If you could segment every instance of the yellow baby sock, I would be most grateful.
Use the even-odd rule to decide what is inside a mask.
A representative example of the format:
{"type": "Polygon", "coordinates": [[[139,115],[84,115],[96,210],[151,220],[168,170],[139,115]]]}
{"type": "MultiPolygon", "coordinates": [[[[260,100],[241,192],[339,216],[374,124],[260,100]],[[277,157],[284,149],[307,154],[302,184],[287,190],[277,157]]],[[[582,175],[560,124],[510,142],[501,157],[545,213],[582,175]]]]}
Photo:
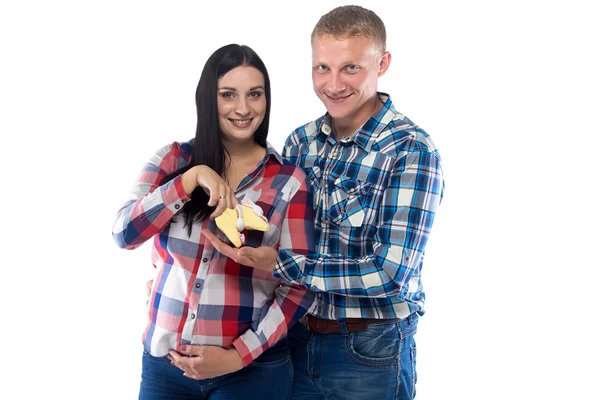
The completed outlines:
{"type": "Polygon", "coordinates": [[[228,208],[220,216],[215,219],[217,226],[227,237],[235,247],[241,247],[245,242],[245,236],[241,233],[244,229],[261,231],[266,232],[270,229],[268,221],[263,215],[263,210],[250,200],[243,200],[241,205],[237,205],[235,209],[228,208]]]}

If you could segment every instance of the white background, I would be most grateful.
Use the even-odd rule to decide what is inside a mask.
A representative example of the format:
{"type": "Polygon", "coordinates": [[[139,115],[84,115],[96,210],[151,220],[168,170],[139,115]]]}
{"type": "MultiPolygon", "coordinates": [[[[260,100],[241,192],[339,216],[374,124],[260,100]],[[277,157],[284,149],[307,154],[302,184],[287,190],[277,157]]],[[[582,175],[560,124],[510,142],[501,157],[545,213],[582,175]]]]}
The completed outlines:
{"type": "MultiPolygon", "coordinates": [[[[589,2],[527,1],[396,1],[359,2],[377,12],[387,25],[392,62],[378,89],[390,93],[397,108],[430,133],[442,153],[447,189],[429,244],[423,273],[428,307],[418,331],[418,399],[600,399],[598,384],[598,267],[598,157],[597,153],[599,90],[598,13],[589,2]]],[[[111,237],[113,219],[146,160],[163,144],[192,137],[195,129],[194,91],[205,60],[217,47],[233,42],[250,45],[263,57],[271,75],[273,91],[270,142],[279,150],[291,130],[325,113],[313,92],[310,77],[310,33],[319,16],[342,3],[335,1],[265,3],[261,1],[91,1],[4,1],[0,7],[0,126],[2,182],[2,273],[0,290],[2,362],[1,399],[137,399],[141,361],[141,336],[145,323],[145,281],[152,276],[148,244],[133,252],[118,249],[111,237]]]]}

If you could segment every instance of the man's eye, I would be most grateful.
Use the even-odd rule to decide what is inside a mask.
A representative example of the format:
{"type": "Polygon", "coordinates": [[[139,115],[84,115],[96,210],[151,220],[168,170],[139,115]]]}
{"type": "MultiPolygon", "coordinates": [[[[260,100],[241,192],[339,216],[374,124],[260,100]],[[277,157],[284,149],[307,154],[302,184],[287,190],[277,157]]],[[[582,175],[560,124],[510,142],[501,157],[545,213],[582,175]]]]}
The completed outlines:
{"type": "Polygon", "coordinates": [[[327,71],[327,67],[323,65],[319,65],[318,67],[317,65],[317,69],[320,73],[321,72],[327,71]]]}
{"type": "Polygon", "coordinates": [[[348,72],[358,72],[360,68],[358,65],[349,65],[346,67],[348,72]]]}

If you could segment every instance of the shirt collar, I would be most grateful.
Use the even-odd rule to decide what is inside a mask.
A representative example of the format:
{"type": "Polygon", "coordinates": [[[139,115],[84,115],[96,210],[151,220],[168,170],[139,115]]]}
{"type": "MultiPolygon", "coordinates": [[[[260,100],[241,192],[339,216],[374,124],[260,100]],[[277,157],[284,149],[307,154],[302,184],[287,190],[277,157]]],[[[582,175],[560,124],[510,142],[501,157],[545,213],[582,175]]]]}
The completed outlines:
{"type": "MultiPolygon", "coordinates": [[[[378,92],[379,99],[384,104],[365,123],[361,128],[357,129],[354,134],[342,140],[344,142],[348,142],[353,141],[364,149],[369,151],[375,140],[391,121],[401,114],[396,111],[392,103],[390,95],[382,92],[378,92]]],[[[319,133],[329,137],[332,132],[332,123],[330,114],[326,113],[320,120],[317,126],[319,133]]]]}
{"type": "Polygon", "coordinates": [[[269,159],[273,159],[277,161],[279,164],[283,165],[283,159],[282,157],[271,144],[267,142],[267,149],[264,161],[265,162],[269,159]]]}

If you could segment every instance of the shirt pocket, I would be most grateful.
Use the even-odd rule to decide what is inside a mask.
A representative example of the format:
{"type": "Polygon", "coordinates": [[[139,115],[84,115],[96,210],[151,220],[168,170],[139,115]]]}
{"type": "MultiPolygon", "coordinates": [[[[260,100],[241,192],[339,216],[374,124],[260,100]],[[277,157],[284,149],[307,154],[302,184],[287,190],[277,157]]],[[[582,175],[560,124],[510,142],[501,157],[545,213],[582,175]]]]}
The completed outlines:
{"type": "Polygon", "coordinates": [[[367,214],[369,210],[368,207],[371,202],[372,186],[369,182],[355,180],[345,177],[338,177],[335,182],[335,186],[331,195],[330,214],[330,218],[332,222],[340,227],[354,228],[363,226],[367,214]]]}
{"type": "Polygon", "coordinates": [[[278,246],[281,228],[287,207],[287,201],[281,197],[279,193],[275,190],[263,190],[259,198],[253,201],[263,210],[263,214],[268,220],[270,228],[268,232],[255,231],[251,230],[245,230],[246,238],[246,245],[254,247],[265,246],[274,247],[278,246]]]}

